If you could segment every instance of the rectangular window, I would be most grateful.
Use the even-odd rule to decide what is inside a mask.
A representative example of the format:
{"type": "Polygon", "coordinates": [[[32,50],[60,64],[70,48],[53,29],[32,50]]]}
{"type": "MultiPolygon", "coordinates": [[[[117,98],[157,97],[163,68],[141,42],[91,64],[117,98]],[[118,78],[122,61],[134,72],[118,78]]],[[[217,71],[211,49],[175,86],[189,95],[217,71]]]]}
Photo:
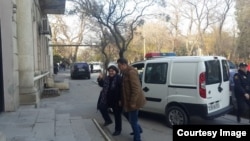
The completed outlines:
{"type": "Polygon", "coordinates": [[[225,81],[229,81],[230,77],[230,75],[229,68],[230,68],[227,60],[222,60],[223,72],[223,80],[225,81]]]}
{"type": "Polygon", "coordinates": [[[222,79],[221,76],[220,61],[218,60],[211,60],[209,61],[205,61],[206,73],[206,83],[207,85],[211,84],[220,83],[222,79]]]}
{"type": "Polygon", "coordinates": [[[165,84],[166,82],[167,76],[167,72],[168,64],[166,63],[148,63],[145,72],[145,83],[160,84],[165,84]]]}

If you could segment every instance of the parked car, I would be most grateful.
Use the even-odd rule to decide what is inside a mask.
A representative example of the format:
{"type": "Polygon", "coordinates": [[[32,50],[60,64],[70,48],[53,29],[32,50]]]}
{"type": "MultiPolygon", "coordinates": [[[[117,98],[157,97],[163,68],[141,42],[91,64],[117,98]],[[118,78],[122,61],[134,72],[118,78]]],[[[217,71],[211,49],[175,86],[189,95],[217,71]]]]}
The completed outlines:
{"type": "Polygon", "coordinates": [[[230,79],[230,91],[234,90],[233,89],[234,84],[233,79],[234,74],[238,72],[238,68],[237,67],[232,61],[228,60],[229,67],[230,79]]]}
{"type": "Polygon", "coordinates": [[[98,62],[94,62],[90,63],[91,68],[90,66],[91,70],[91,73],[98,72],[102,72],[102,63],[98,62]]]}
{"type": "Polygon", "coordinates": [[[237,72],[238,68],[237,67],[232,61],[228,60],[228,61],[230,72],[235,72],[233,73],[237,72]]]}
{"type": "Polygon", "coordinates": [[[71,65],[70,74],[72,79],[83,78],[85,78],[90,79],[91,77],[90,73],[91,74],[89,67],[89,64],[85,62],[76,62],[71,65]]]}
{"type": "Polygon", "coordinates": [[[238,69],[237,67],[232,61],[228,60],[229,67],[230,79],[230,87],[231,99],[231,103],[234,107],[234,109],[237,109],[237,105],[236,100],[234,93],[234,82],[233,78],[235,73],[237,73],[238,69]]]}
{"type": "Polygon", "coordinates": [[[190,117],[195,116],[210,120],[224,115],[232,111],[233,107],[230,102],[229,77],[229,67],[225,57],[217,56],[172,56],[170,57],[156,58],[133,63],[131,65],[137,69],[141,81],[142,89],[144,92],[147,102],[140,110],[143,111],[161,114],[166,116],[168,126],[173,128],[173,125],[184,125],[189,123],[190,117]]]}

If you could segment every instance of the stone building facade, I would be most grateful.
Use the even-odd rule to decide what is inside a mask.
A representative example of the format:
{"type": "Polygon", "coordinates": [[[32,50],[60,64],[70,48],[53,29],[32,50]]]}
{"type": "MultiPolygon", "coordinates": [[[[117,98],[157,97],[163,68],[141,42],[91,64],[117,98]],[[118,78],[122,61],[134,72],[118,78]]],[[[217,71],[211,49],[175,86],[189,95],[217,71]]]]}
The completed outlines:
{"type": "Polygon", "coordinates": [[[51,61],[53,56],[52,52],[49,48],[50,30],[48,22],[47,14],[64,14],[65,8],[65,0],[0,0],[0,59],[1,57],[0,66],[0,112],[15,111],[22,104],[30,104],[39,105],[40,97],[47,79],[45,79],[53,74],[53,61],[51,61]]]}

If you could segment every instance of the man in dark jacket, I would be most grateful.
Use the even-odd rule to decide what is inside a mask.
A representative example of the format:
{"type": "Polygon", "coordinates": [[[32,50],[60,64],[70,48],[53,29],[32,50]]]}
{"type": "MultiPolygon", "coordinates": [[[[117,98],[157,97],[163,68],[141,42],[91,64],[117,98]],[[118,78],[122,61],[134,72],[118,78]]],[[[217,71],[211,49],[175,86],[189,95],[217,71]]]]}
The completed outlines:
{"type": "Polygon", "coordinates": [[[237,102],[237,108],[238,106],[237,113],[237,122],[239,123],[241,121],[241,117],[243,113],[245,110],[245,103],[250,107],[250,76],[250,72],[247,71],[247,64],[245,63],[240,63],[238,73],[237,72],[234,76],[234,82],[235,86],[234,87],[235,95],[237,102]]]}

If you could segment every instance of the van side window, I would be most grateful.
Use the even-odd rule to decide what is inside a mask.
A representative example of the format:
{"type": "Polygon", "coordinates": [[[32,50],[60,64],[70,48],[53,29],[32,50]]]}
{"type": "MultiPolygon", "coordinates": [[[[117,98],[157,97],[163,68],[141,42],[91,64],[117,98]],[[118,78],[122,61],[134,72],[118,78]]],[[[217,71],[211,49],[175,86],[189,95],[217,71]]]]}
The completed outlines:
{"type": "Polygon", "coordinates": [[[218,60],[209,60],[211,61],[207,61],[205,62],[206,70],[205,75],[206,73],[206,83],[207,85],[211,84],[220,83],[222,79],[221,76],[220,61],[218,60]]]}
{"type": "Polygon", "coordinates": [[[167,71],[168,64],[166,63],[148,63],[145,72],[145,83],[160,84],[164,84],[166,83],[167,71]]]}
{"type": "Polygon", "coordinates": [[[227,60],[222,60],[223,72],[223,80],[225,81],[229,81],[230,78],[229,65],[227,60]]]}

